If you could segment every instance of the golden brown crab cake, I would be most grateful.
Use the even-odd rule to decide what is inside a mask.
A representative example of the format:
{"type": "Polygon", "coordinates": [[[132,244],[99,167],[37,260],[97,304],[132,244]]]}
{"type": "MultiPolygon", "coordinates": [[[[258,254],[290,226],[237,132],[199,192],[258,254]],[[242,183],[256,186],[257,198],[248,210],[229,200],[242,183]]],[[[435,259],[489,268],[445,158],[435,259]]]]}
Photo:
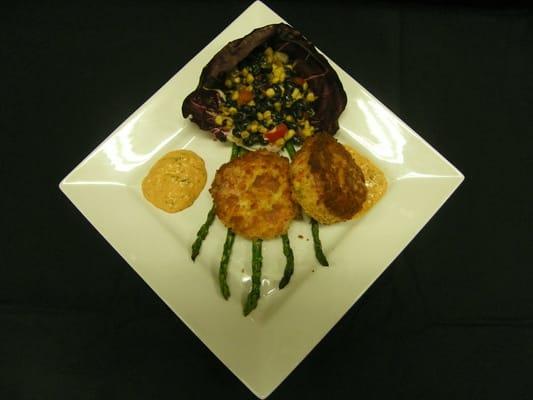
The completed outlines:
{"type": "Polygon", "coordinates": [[[223,165],[216,173],[210,192],[214,200],[217,215],[224,225],[238,234],[250,239],[270,239],[286,233],[297,212],[297,207],[292,197],[289,176],[289,163],[288,159],[265,150],[250,152],[223,165]]]}
{"type": "Polygon", "coordinates": [[[290,168],[290,174],[294,197],[308,215],[323,224],[330,224],[347,220],[353,217],[362,207],[367,195],[364,176],[362,171],[357,165],[348,151],[329,134],[319,133],[307,139],[300,150],[296,153],[290,168]]]}

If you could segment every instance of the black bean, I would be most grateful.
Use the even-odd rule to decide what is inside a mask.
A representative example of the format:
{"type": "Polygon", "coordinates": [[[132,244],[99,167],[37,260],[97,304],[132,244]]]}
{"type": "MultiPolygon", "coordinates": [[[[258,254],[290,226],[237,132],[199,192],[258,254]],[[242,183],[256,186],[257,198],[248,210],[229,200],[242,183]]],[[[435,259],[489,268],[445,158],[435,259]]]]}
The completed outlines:
{"type": "Polygon", "coordinates": [[[292,107],[296,110],[305,111],[306,107],[305,103],[301,100],[298,100],[294,102],[292,107]]]}
{"type": "Polygon", "coordinates": [[[293,129],[296,130],[297,128],[297,123],[293,121],[285,121],[287,120],[284,121],[287,126],[289,129],[293,129]]]}
{"type": "Polygon", "coordinates": [[[244,121],[248,118],[247,117],[246,113],[245,113],[240,110],[235,114],[234,120],[235,119],[236,119],[240,121],[244,121]]]}
{"type": "Polygon", "coordinates": [[[264,101],[259,102],[261,103],[256,103],[256,107],[258,111],[263,112],[267,110],[268,108],[268,106],[266,102],[264,101]]]}
{"type": "Polygon", "coordinates": [[[291,81],[289,80],[285,80],[284,83],[284,87],[287,93],[288,91],[289,93],[290,95],[294,89],[297,88],[297,85],[291,81]]]}
{"type": "Polygon", "coordinates": [[[251,65],[250,70],[251,72],[254,76],[259,74],[261,70],[259,65],[256,63],[255,63],[251,65]]]}

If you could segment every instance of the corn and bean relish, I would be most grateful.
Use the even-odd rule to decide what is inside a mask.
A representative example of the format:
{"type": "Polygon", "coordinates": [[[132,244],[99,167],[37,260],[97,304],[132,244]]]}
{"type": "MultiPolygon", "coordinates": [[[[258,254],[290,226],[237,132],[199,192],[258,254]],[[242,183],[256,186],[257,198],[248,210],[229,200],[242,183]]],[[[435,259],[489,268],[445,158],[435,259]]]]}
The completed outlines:
{"type": "Polygon", "coordinates": [[[215,123],[223,130],[228,132],[228,139],[247,146],[259,145],[282,148],[287,140],[291,139],[298,144],[315,133],[315,128],[309,120],[315,114],[313,103],[318,99],[304,78],[300,77],[294,70],[294,66],[286,53],[275,51],[270,47],[263,47],[255,51],[224,77],[223,101],[219,107],[219,112],[215,117],[215,123]]]}

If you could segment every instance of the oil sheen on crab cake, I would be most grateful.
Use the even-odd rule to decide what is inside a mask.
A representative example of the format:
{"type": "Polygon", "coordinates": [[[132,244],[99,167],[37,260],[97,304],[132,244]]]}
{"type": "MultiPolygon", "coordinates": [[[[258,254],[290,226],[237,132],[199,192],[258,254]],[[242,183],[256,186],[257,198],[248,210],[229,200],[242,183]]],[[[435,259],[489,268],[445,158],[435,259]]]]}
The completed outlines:
{"type": "Polygon", "coordinates": [[[288,159],[265,150],[260,150],[255,152],[250,152],[221,166],[216,173],[210,192],[213,198],[217,215],[224,225],[236,233],[249,239],[269,239],[274,238],[287,232],[290,224],[297,214],[297,207],[292,198],[289,177],[289,163],[288,159]]]}
{"type": "Polygon", "coordinates": [[[307,139],[301,148],[296,154],[290,168],[290,175],[295,199],[307,214],[322,224],[332,224],[350,219],[361,210],[367,196],[367,190],[363,173],[357,165],[348,151],[330,135],[323,133],[319,133],[307,139]]]}

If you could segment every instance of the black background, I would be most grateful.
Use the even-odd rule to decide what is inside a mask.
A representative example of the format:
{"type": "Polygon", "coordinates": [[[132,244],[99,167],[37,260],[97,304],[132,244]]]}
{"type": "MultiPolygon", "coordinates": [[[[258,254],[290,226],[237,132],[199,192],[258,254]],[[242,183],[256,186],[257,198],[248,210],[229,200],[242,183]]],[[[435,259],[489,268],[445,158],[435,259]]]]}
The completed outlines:
{"type": "MultiPolygon", "coordinates": [[[[533,29],[531,11],[520,5],[510,7],[411,2],[407,4],[273,1],[268,3],[452,162],[466,175],[465,182],[399,257],[270,398],[463,399],[528,399],[533,397],[533,272],[531,267],[532,80],[533,29]]],[[[0,289],[0,399],[191,398],[254,398],[251,394],[172,313],[58,190],[58,182],[85,156],[245,8],[248,2],[193,1],[179,5],[173,2],[39,5],[29,3],[1,10],[2,89],[1,122],[2,231],[0,289]]]]}

